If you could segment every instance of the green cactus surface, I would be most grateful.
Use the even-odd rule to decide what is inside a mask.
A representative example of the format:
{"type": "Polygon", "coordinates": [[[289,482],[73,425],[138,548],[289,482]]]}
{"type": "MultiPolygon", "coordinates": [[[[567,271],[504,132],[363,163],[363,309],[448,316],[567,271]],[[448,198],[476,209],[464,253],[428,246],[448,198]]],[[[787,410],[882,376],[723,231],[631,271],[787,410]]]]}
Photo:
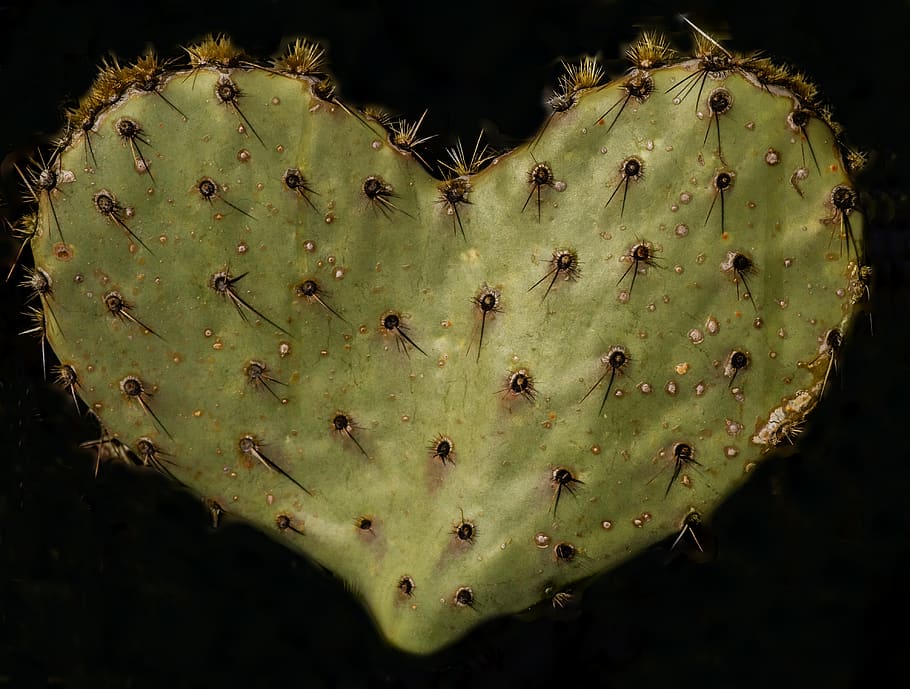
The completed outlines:
{"type": "Polygon", "coordinates": [[[658,542],[697,541],[698,524],[739,486],[767,452],[795,439],[806,416],[827,390],[865,284],[862,223],[846,150],[810,84],[789,70],[699,39],[694,57],[678,57],[656,36],[646,36],[630,51],[631,71],[608,83],[593,59],[569,67],[551,101],[552,111],[534,140],[501,155],[472,140],[429,174],[418,126],[339,101],[317,45],[301,40],[270,64],[247,60],[223,37],[192,46],[186,66],[146,57],[127,67],[108,65],[70,118],[58,150],[23,176],[39,207],[14,229],[30,243],[34,261],[21,278],[33,291],[33,332],[57,355],[56,379],[103,424],[96,451],[157,469],[204,498],[214,512],[239,516],[344,579],[391,644],[413,653],[433,653],[488,619],[568,600],[583,582],[658,542]]]}

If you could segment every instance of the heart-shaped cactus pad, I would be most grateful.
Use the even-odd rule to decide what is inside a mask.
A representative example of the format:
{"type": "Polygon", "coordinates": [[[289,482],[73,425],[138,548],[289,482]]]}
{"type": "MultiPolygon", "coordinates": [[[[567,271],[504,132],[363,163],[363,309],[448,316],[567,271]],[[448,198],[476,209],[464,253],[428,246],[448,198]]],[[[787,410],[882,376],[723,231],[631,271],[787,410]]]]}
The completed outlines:
{"type": "Polygon", "coordinates": [[[810,85],[793,71],[698,40],[694,57],[677,58],[660,38],[648,34],[629,51],[633,68],[610,83],[592,58],[569,66],[550,102],[552,111],[532,142],[496,155],[480,142],[455,147],[432,175],[420,152],[420,126],[341,102],[316,44],[299,40],[273,62],[249,61],[223,37],[189,48],[185,66],[148,56],[126,67],[107,63],[88,95],[71,111],[58,149],[23,175],[38,207],[14,229],[31,244],[34,261],[22,281],[34,291],[32,332],[57,353],[56,379],[102,421],[98,450],[157,469],[207,500],[213,511],[236,515],[343,578],[391,644],[414,653],[431,653],[493,617],[566,601],[578,585],[659,541],[697,541],[697,524],[741,484],[767,451],[793,438],[827,388],[858,303],[868,294],[857,193],[849,175],[853,162],[810,85]]]}

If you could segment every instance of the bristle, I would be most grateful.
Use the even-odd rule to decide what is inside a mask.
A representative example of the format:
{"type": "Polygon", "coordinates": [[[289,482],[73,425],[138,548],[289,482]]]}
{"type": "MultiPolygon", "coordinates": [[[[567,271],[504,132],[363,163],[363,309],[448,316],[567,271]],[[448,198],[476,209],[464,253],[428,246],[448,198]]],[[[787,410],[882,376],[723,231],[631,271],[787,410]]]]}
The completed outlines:
{"type": "Polygon", "coordinates": [[[864,152],[851,149],[847,149],[846,152],[848,166],[851,172],[856,172],[862,169],[865,165],[867,161],[867,156],[864,152]]]}
{"type": "Polygon", "coordinates": [[[221,34],[214,36],[210,34],[199,43],[184,48],[188,55],[191,65],[194,69],[210,65],[220,69],[235,67],[239,64],[243,56],[243,51],[239,48],[226,36],[221,34]]]}
{"type": "Polygon", "coordinates": [[[811,107],[817,105],[818,101],[818,89],[815,84],[811,82],[807,76],[801,72],[788,73],[784,81],[785,86],[801,99],[805,103],[811,107]]]}
{"type": "Polygon", "coordinates": [[[37,211],[32,211],[22,216],[9,226],[11,232],[15,238],[21,241],[27,241],[38,234],[39,228],[39,220],[37,211]]]}
{"type": "Polygon", "coordinates": [[[100,71],[91,88],[89,98],[97,103],[107,105],[114,103],[122,96],[132,83],[131,69],[120,66],[117,56],[113,56],[103,59],[100,71]]]}
{"type": "Polygon", "coordinates": [[[362,114],[365,119],[373,121],[387,128],[392,124],[395,118],[392,114],[378,106],[368,105],[363,108],[362,114]]]}
{"type": "Polygon", "coordinates": [[[293,45],[288,46],[287,53],[280,58],[272,59],[272,66],[275,70],[297,76],[315,76],[324,74],[327,62],[325,49],[318,43],[298,38],[293,45]]]}
{"type": "Polygon", "coordinates": [[[78,104],[74,107],[67,109],[65,114],[70,127],[77,131],[88,129],[94,121],[98,111],[104,104],[95,97],[94,91],[90,91],[79,100],[78,104]]]}
{"type": "Polygon", "coordinates": [[[566,72],[560,77],[560,84],[564,92],[576,92],[598,86],[603,79],[605,73],[595,57],[586,56],[577,64],[562,63],[566,72]]]}
{"type": "Polygon", "coordinates": [[[128,69],[130,80],[141,88],[145,88],[145,85],[155,83],[166,67],[168,62],[162,62],[152,51],[148,51],[144,56],[136,60],[128,69]]]}
{"type": "Polygon", "coordinates": [[[693,36],[694,41],[693,56],[699,59],[709,58],[724,54],[724,52],[717,42],[706,36],[696,32],[693,36]]]}
{"type": "Polygon", "coordinates": [[[387,124],[390,131],[392,143],[407,150],[412,151],[414,147],[431,139],[436,135],[430,135],[423,137],[418,137],[418,132],[428,111],[424,111],[418,121],[410,124],[405,119],[398,119],[387,124]]]}
{"type": "Polygon", "coordinates": [[[453,163],[447,163],[439,160],[441,165],[447,168],[458,176],[467,176],[477,173],[483,166],[486,163],[493,159],[495,155],[485,143],[481,148],[481,142],[483,135],[483,130],[479,135],[473,151],[470,158],[465,154],[461,141],[459,139],[454,148],[448,148],[447,152],[453,163]]]}
{"type": "Polygon", "coordinates": [[[675,55],[675,51],[670,45],[666,37],[657,32],[644,32],[635,43],[626,50],[625,56],[637,69],[644,70],[653,69],[665,65],[675,55]]]}

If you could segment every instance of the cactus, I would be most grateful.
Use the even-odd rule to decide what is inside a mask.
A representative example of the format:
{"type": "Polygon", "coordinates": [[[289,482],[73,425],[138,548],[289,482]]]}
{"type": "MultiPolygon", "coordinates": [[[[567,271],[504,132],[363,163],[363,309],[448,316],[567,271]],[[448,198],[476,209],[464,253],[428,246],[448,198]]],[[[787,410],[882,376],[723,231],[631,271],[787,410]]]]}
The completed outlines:
{"type": "Polygon", "coordinates": [[[338,99],[319,45],[299,40],[270,64],[248,60],[226,38],[212,38],[188,49],[184,67],[147,56],[128,66],[106,64],[88,95],[70,113],[58,150],[23,175],[38,208],[13,228],[35,255],[22,280],[33,293],[33,333],[56,354],[55,378],[104,428],[95,451],[160,471],[204,498],[216,519],[224,512],[241,517],[334,572],[362,599],[386,640],[407,651],[429,654],[485,620],[543,604],[562,605],[589,579],[657,541],[698,543],[699,526],[774,446],[792,441],[827,388],[858,303],[868,294],[862,223],[850,171],[859,159],[845,150],[828,113],[804,78],[763,58],[735,55],[699,33],[694,57],[678,57],[660,37],[646,34],[629,52],[631,71],[609,83],[593,59],[569,66],[550,102],[553,110],[532,142],[499,154],[482,143],[454,147],[434,178],[420,152],[420,125],[357,109],[338,99]]]}

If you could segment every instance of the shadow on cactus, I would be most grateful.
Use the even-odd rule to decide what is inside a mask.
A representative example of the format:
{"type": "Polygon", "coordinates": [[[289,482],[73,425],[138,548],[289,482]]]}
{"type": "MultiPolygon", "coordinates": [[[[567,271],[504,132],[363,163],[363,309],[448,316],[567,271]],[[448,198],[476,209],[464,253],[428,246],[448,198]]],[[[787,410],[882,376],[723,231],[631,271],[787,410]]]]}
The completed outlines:
{"type": "Polygon", "coordinates": [[[249,60],[224,37],[187,48],[187,65],[147,56],[128,66],[106,64],[88,94],[72,109],[58,146],[22,175],[36,208],[13,228],[35,258],[20,280],[32,291],[33,334],[57,356],[56,377],[81,412],[97,417],[103,429],[93,451],[160,471],[206,500],[214,515],[237,515],[334,572],[357,594],[390,644],[414,653],[433,653],[489,618],[567,602],[583,582],[659,541],[700,547],[700,526],[768,451],[794,437],[835,376],[839,351],[868,288],[861,211],[850,175],[859,158],[846,150],[811,84],[763,58],[735,55],[697,31],[694,57],[678,56],[658,35],[646,34],[628,52],[631,70],[609,83],[594,59],[566,67],[540,133],[529,143],[499,155],[478,140],[430,170],[419,148],[429,138],[414,124],[339,101],[319,45],[301,40],[269,64],[249,60]]]}

